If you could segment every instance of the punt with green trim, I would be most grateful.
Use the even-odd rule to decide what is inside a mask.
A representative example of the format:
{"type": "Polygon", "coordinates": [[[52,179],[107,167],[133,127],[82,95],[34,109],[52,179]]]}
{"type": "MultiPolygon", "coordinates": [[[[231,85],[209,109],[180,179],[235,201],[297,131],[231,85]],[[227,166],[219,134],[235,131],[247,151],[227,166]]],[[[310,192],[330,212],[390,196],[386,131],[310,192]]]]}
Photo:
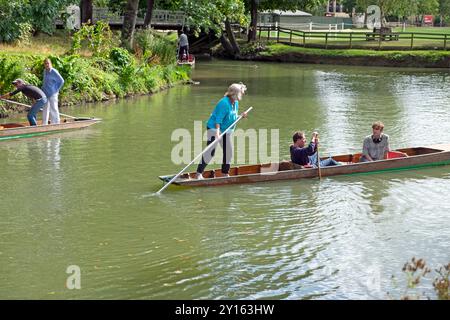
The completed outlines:
{"type": "Polygon", "coordinates": [[[0,124],[0,141],[10,139],[30,137],[43,135],[58,132],[69,130],[79,129],[87,127],[101,121],[101,119],[95,118],[83,118],[79,117],[81,118],[65,119],[59,124],[39,125],[35,126],[31,126],[27,123],[10,123],[0,124]]]}
{"type": "MultiPolygon", "coordinates": [[[[335,160],[341,162],[342,166],[320,167],[321,177],[344,175],[372,173],[387,171],[402,170],[450,164],[450,144],[443,144],[441,145],[434,145],[427,147],[416,147],[400,149],[389,152],[386,159],[377,161],[367,162],[359,162],[362,153],[332,156],[335,160]]],[[[185,173],[172,183],[176,185],[197,187],[202,186],[213,186],[287,180],[294,180],[318,177],[318,168],[307,168],[294,164],[290,161],[282,161],[284,162],[252,165],[238,166],[230,168],[229,177],[223,177],[220,169],[212,170],[208,170],[203,173],[204,179],[196,179],[196,172],[185,173]]],[[[159,176],[162,181],[167,182],[176,175],[159,176]]]]}

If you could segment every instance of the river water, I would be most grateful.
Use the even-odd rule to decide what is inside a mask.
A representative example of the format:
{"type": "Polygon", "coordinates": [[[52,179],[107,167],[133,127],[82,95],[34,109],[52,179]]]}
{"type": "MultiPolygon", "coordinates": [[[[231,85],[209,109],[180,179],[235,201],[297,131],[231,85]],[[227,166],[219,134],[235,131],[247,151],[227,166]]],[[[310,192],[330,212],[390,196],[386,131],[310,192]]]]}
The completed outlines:
{"type": "MultiPolygon", "coordinates": [[[[424,258],[433,269],[450,261],[450,202],[450,167],[318,179],[195,189],[171,187],[160,196],[154,194],[162,185],[156,176],[178,172],[184,165],[171,162],[172,150],[177,143],[170,138],[178,127],[194,132],[194,121],[205,121],[213,107],[231,82],[243,81],[249,88],[240,108],[255,107],[247,119],[240,122],[239,129],[278,131],[280,159],[288,159],[292,133],[296,130],[320,131],[322,155],[359,151],[373,121],[382,120],[394,148],[450,142],[450,79],[447,71],[437,70],[372,68],[362,67],[251,63],[213,61],[198,63],[192,75],[199,85],[177,87],[154,95],[63,110],[68,113],[101,117],[103,122],[84,130],[0,142],[0,169],[2,173],[0,199],[0,298],[13,299],[263,299],[396,299],[406,292],[406,276],[402,271],[403,264],[413,257],[424,258]],[[81,289],[70,289],[73,280],[70,265],[79,267],[81,289]]],[[[430,276],[413,292],[435,297],[430,276]]]]}

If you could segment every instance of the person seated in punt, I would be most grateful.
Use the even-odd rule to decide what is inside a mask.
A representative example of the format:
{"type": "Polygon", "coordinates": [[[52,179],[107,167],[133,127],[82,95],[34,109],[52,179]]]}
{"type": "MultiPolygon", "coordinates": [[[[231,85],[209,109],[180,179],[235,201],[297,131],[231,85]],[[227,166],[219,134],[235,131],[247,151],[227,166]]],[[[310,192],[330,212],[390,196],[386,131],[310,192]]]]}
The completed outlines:
{"type": "Polygon", "coordinates": [[[384,125],[381,121],[377,121],[372,124],[372,134],[366,137],[363,142],[363,150],[359,162],[364,162],[381,160],[386,159],[388,154],[390,150],[389,141],[389,136],[383,133],[384,125]]]}
{"type": "MultiPolygon", "coordinates": [[[[295,164],[304,168],[317,168],[317,147],[319,142],[318,137],[318,133],[314,132],[312,136],[311,141],[307,147],[306,145],[306,140],[304,132],[298,131],[293,134],[293,143],[290,147],[291,160],[293,164],[295,164]]],[[[340,165],[340,163],[336,161],[332,157],[320,161],[320,166],[322,167],[340,165]]]]}

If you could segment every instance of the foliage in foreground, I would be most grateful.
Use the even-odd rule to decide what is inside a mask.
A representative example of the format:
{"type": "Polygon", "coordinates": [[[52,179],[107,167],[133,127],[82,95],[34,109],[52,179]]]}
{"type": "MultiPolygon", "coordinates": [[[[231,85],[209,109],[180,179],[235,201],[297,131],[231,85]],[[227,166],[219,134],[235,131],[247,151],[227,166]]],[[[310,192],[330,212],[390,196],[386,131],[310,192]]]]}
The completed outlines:
{"type": "MultiPolygon", "coordinates": [[[[407,279],[407,287],[400,299],[403,300],[430,299],[428,296],[412,291],[418,288],[418,287],[428,275],[432,274],[433,270],[427,265],[424,259],[417,259],[414,257],[405,264],[402,270],[407,279]]],[[[450,262],[446,265],[440,266],[439,269],[434,270],[435,273],[432,284],[434,290],[436,294],[437,299],[442,300],[450,300],[450,262]]]]}

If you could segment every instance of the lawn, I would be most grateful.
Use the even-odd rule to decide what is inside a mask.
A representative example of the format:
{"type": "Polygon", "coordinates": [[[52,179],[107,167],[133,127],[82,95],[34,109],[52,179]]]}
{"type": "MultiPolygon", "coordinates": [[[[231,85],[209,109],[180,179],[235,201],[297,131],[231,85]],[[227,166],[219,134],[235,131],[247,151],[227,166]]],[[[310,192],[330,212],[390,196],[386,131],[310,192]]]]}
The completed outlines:
{"type": "MultiPolygon", "coordinates": [[[[450,27],[408,27],[406,28],[405,28],[404,32],[424,33],[443,34],[449,34],[450,36],[450,27]]],[[[397,27],[399,28],[394,28],[393,31],[398,32],[403,32],[403,28],[401,27],[397,27]]]]}
{"type": "Polygon", "coordinates": [[[28,54],[32,53],[42,55],[60,55],[70,50],[71,46],[71,40],[70,36],[67,31],[61,30],[57,30],[53,36],[51,36],[42,33],[34,37],[32,37],[27,41],[21,43],[17,43],[11,44],[0,43],[0,52],[18,54],[28,54]]]}

